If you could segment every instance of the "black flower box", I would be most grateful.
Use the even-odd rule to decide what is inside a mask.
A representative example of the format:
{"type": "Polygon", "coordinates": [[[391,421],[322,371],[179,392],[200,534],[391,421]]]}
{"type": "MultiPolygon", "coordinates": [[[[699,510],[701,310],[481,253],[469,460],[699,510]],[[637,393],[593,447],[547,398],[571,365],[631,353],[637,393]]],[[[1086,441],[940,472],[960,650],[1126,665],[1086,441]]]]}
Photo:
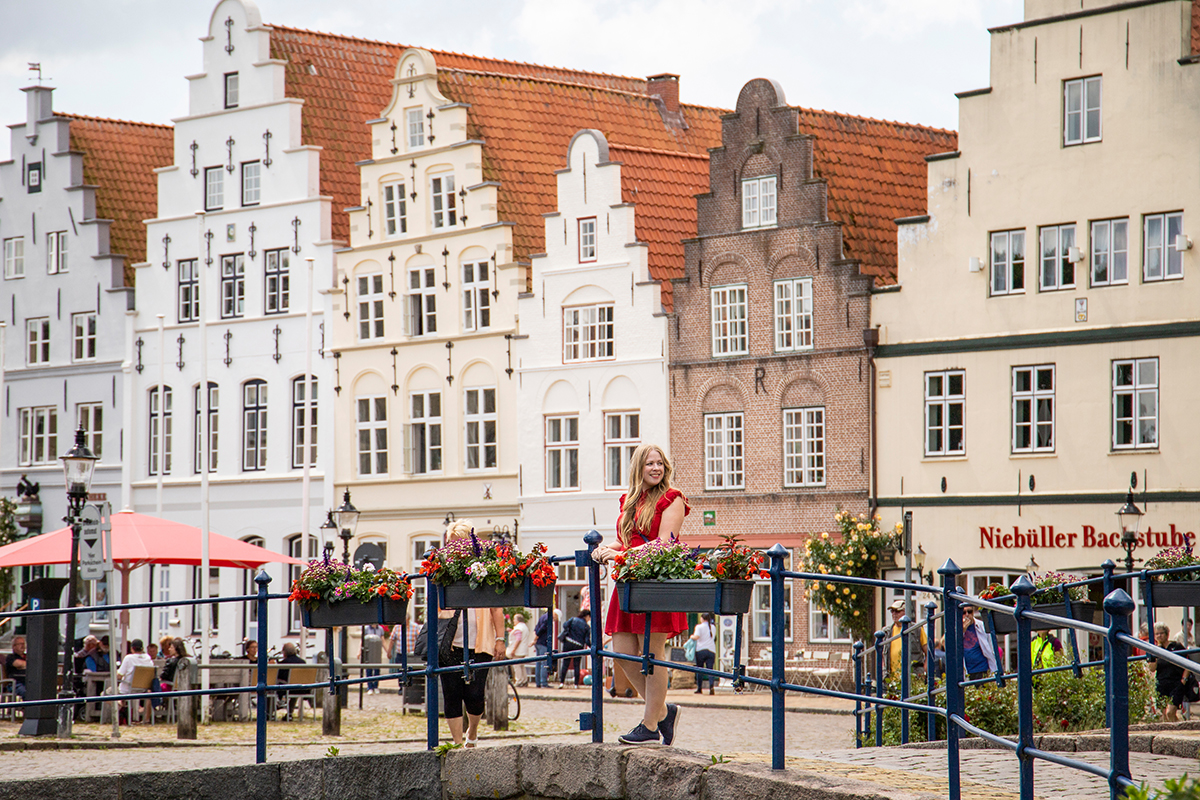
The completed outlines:
{"type": "Polygon", "coordinates": [[[468,581],[459,581],[439,586],[439,604],[441,608],[453,609],[507,607],[548,608],[553,605],[555,583],[541,587],[535,586],[527,577],[524,582],[511,585],[500,592],[496,592],[496,587],[485,585],[478,588],[472,588],[468,581]]]}
{"type": "Polygon", "coordinates": [[[1154,580],[1150,585],[1150,594],[1153,607],[1191,607],[1200,606],[1200,581],[1168,581],[1154,580]]]}
{"type": "Polygon", "coordinates": [[[620,581],[616,584],[620,606],[625,613],[680,612],[694,613],[711,612],[718,615],[732,615],[745,613],[749,610],[752,598],[754,582],[747,580],[719,581],[700,579],[680,579],[676,580],[642,580],[620,581]]]}
{"type": "Polygon", "coordinates": [[[394,625],[406,622],[407,600],[396,600],[380,596],[366,602],[349,599],[333,603],[322,601],[313,609],[303,608],[304,626],[311,628],[321,628],[379,624],[394,625]]]}
{"type": "MultiPolygon", "coordinates": [[[[994,619],[996,633],[1001,635],[1017,633],[1016,618],[1001,612],[990,614],[986,611],[982,611],[986,628],[991,631],[991,620],[994,619]]],[[[1092,623],[1097,604],[1086,601],[1072,601],[1071,618],[1078,621],[1092,623]]],[[[1034,605],[1029,610],[1059,617],[1067,617],[1067,610],[1064,602],[1034,605]]],[[[1029,622],[1031,631],[1055,630],[1066,626],[1065,624],[1059,625],[1030,618],[1029,622]]]]}

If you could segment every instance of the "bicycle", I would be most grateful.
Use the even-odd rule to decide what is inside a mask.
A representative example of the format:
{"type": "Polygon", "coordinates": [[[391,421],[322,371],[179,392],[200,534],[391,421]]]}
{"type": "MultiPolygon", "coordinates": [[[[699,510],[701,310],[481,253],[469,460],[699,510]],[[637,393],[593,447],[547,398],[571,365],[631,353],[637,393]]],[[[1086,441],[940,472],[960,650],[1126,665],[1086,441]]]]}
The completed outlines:
{"type": "Polygon", "coordinates": [[[514,680],[511,665],[508,669],[507,696],[508,720],[513,721],[518,720],[520,713],[520,700],[515,681],[514,680]]]}

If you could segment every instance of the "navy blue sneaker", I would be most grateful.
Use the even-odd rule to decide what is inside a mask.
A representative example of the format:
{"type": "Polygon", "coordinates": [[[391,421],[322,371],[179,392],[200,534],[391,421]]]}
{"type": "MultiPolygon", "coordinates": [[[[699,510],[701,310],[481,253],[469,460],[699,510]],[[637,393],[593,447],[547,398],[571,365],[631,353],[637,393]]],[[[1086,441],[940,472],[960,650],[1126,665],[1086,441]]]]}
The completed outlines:
{"type": "Polygon", "coordinates": [[[619,736],[619,742],[629,745],[638,745],[659,743],[660,736],[657,730],[652,731],[647,728],[640,722],[636,727],[626,734],[619,736]]]}
{"type": "Polygon", "coordinates": [[[680,710],[678,705],[667,703],[667,715],[658,725],[658,731],[662,737],[662,741],[664,745],[672,745],[673,741],[675,737],[676,727],[680,717],[680,710]]]}

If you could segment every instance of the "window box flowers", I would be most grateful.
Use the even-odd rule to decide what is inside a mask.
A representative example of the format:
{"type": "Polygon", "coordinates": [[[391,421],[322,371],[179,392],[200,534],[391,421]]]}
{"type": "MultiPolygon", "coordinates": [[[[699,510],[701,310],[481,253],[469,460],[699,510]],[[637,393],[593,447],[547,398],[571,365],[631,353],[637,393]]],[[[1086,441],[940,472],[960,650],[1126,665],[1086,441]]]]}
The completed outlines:
{"type": "Polygon", "coordinates": [[[1200,565],[1200,559],[1194,555],[1191,543],[1182,546],[1165,549],[1146,561],[1146,570],[1175,570],[1168,573],[1151,576],[1152,580],[1143,587],[1147,597],[1146,602],[1156,607],[1191,607],[1200,605],[1200,565]],[[1191,566],[1197,566],[1196,570],[1182,569],[1191,566]]]}
{"type": "Polygon", "coordinates": [[[618,600],[625,613],[676,612],[712,612],[719,615],[741,614],[749,610],[754,584],[751,578],[760,574],[762,554],[738,543],[737,536],[731,536],[712,556],[707,577],[703,572],[704,564],[699,548],[690,548],[676,538],[654,540],[641,547],[617,555],[613,561],[613,576],[617,583],[618,600]]]}
{"type": "Polygon", "coordinates": [[[468,536],[452,539],[443,546],[429,550],[422,564],[420,572],[439,588],[439,604],[444,608],[479,608],[523,606],[531,609],[552,606],[556,574],[555,569],[546,556],[546,546],[542,543],[536,543],[527,555],[521,552],[508,542],[481,541],[472,530],[468,536]]]}
{"type": "Polygon", "coordinates": [[[330,558],[327,553],[322,559],[312,561],[292,584],[289,600],[300,603],[302,607],[305,627],[322,628],[356,625],[405,623],[407,605],[413,590],[407,576],[387,568],[376,570],[369,563],[362,570],[330,558]]]}
{"type": "MultiPolygon", "coordinates": [[[[1093,621],[1096,605],[1086,601],[1086,591],[1084,586],[1073,586],[1063,590],[1062,585],[1082,580],[1079,576],[1054,572],[1034,576],[1033,581],[1038,591],[1031,598],[1033,609],[1040,613],[1089,622],[1093,621]],[[1069,612],[1063,594],[1068,596],[1071,604],[1069,612]]],[[[994,622],[996,634],[1015,634],[1017,630],[1015,617],[999,612],[988,613],[983,613],[986,628],[990,631],[994,622]]],[[[1015,598],[1007,586],[998,583],[988,586],[979,596],[983,599],[992,600],[1010,605],[1015,605],[1015,598]]],[[[1029,619],[1031,631],[1054,630],[1064,626],[1038,620],[1029,619]]]]}

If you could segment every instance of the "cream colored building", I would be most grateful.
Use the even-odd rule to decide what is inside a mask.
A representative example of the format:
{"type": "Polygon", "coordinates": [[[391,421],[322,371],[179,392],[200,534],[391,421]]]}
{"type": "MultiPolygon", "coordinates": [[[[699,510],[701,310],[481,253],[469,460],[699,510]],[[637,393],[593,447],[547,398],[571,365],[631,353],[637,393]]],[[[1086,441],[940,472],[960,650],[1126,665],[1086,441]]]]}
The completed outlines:
{"type": "Polygon", "coordinates": [[[1025,0],[1026,20],[991,30],[991,86],[960,94],[959,151],[929,158],[928,213],[899,222],[899,286],[873,296],[872,323],[880,331],[876,362],[878,505],[913,511],[915,539],[928,555],[927,570],[951,558],[966,571],[968,590],[977,591],[992,580],[1010,581],[1029,567],[1096,575],[1105,559],[1124,564],[1116,513],[1135,474],[1135,501],[1144,512],[1136,558],[1146,558],[1200,529],[1200,417],[1194,411],[1200,300],[1200,260],[1192,247],[1200,202],[1200,63],[1193,41],[1193,3],[1187,0],[1119,4],[1094,0],[1025,0]]]}

